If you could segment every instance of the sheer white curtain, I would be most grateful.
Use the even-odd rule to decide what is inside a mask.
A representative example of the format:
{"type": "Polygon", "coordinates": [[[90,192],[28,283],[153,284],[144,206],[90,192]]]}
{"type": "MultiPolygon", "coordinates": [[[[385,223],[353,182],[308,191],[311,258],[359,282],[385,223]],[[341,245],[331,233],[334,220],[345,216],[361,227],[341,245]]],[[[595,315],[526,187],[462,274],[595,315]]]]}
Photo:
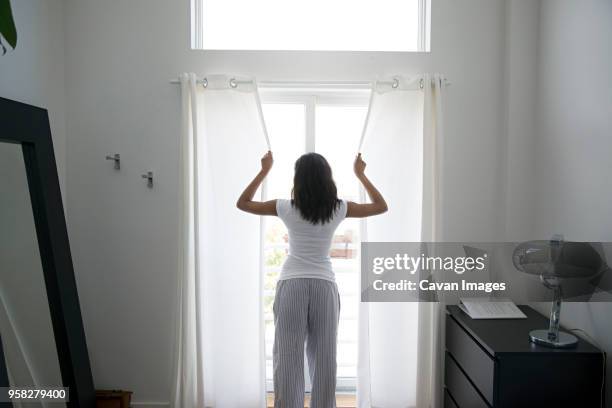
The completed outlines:
{"type": "MultiPolygon", "coordinates": [[[[380,82],[375,85],[364,132],[363,156],[368,165],[367,173],[384,194],[389,206],[387,215],[362,220],[362,237],[363,241],[411,242],[438,239],[432,232],[439,224],[439,151],[442,129],[442,77],[438,75],[427,75],[416,79],[399,78],[398,86],[394,88],[386,82],[380,82]]],[[[438,335],[437,306],[433,303],[359,303],[358,407],[363,408],[427,407],[433,406],[435,379],[439,372],[435,369],[436,345],[438,335]]]]}
{"type": "Polygon", "coordinates": [[[197,82],[194,74],[183,74],[180,79],[182,100],[181,169],[181,218],[180,247],[182,251],[179,264],[180,282],[176,377],[173,401],[174,408],[265,407],[264,343],[262,301],[262,284],[260,242],[260,222],[257,218],[238,211],[235,206],[237,195],[259,167],[258,156],[267,150],[265,128],[262,121],[255,83],[240,79],[236,82],[225,76],[208,76],[206,88],[197,82]]]}
{"type": "MultiPolygon", "coordinates": [[[[425,242],[439,242],[444,241],[443,222],[443,197],[444,183],[442,170],[444,151],[444,105],[445,79],[443,75],[437,74],[426,74],[423,78],[423,95],[424,99],[423,122],[423,175],[421,240],[425,242]]],[[[443,403],[444,347],[445,307],[445,300],[442,292],[439,298],[439,302],[419,303],[419,327],[418,360],[417,407],[441,408],[443,403]]]]}
{"type": "MultiPolygon", "coordinates": [[[[207,87],[197,84],[195,74],[182,74],[181,79],[182,111],[180,200],[181,205],[179,277],[180,300],[173,404],[174,408],[211,407],[265,407],[264,336],[263,330],[260,220],[235,210],[236,195],[259,167],[253,157],[269,148],[255,82],[239,81],[232,88],[229,76],[208,77],[207,87]]],[[[390,209],[386,216],[363,220],[361,237],[366,241],[422,241],[440,240],[442,131],[443,76],[426,75],[416,79],[400,78],[398,87],[394,88],[385,83],[377,83],[370,106],[362,151],[368,165],[368,173],[384,193],[390,209]]],[[[360,303],[359,327],[358,402],[360,408],[440,407],[442,359],[440,354],[443,322],[442,308],[436,303],[360,303]]]]}

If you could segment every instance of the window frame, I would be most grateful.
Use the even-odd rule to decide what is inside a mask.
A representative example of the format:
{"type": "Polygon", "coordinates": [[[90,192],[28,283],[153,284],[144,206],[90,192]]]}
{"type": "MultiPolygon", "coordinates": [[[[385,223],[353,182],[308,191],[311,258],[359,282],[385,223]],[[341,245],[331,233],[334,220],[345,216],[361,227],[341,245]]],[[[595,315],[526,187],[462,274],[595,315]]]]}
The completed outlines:
{"type": "MultiPolygon", "coordinates": [[[[289,83],[285,86],[271,87],[261,87],[259,92],[262,105],[269,104],[295,104],[304,106],[305,124],[305,152],[314,152],[316,145],[316,106],[342,106],[347,107],[352,106],[367,107],[369,103],[371,90],[370,86],[347,86],[343,87],[331,86],[311,86],[299,87],[289,83]]],[[[348,393],[352,394],[356,392],[356,377],[339,377],[336,389],[339,394],[348,393]]],[[[266,392],[274,392],[272,381],[266,379],[266,392]]],[[[262,235],[266,229],[264,219],[262,235]]],[[[309,385],[309,380],[306,376],[306,384],[309,385]]]]}
{"type": "MultiPolygon", "coordinates": [[[[402,53],[419,53],[431,51],[431,0],[418,0],[418,17],[417,40],[417,50],[413,51],[391,51],[402,53]]],[[[204,48],[203,27],[203,22],[202,13],[204,9],[203,2],[208,0],[191,0],[191,9],[190,20],[191,20],[190,31],[191,42],[190,47],[193,50],[197,50],[223,52],[228,51],[241,51],[236,49],[230,49],[224,50],[204,48]]],[[[313,51],[336,52],[370,52],[381,53],[390,51],[358,51],[345,49],[336,51],[324,50],[311,50],[313,51]]],[[[247,50],[250,51],[277,51],[300,52],[310,52],[301,50],[276,50],[265,49],[261,50],[247,50]]]]}
{"type": "Polygon", "coordinates": [[[315,129],[316,123],[315,112],[317,106],[368,106],[369,100],[370,88],[366,87],[356,86],[344,88],[334,88],[314,87],[296,88],[284,88],[280,87],[276,88],[268,87],[261,88],[259,91],[262,104],[303,104],[305,117],[305,152],[315,152],[315,129]]]}

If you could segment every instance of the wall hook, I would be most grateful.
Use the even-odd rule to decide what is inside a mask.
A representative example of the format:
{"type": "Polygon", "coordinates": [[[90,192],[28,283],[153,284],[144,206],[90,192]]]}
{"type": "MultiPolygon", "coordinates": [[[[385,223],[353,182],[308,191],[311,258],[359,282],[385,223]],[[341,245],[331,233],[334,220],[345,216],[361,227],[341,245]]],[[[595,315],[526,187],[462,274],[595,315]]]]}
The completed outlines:
{"type": "Polygon", "coordinates": [[[113,156],[109,155],[106,156],[106,160],[113,160],[114,162],[114,169],[119,170],[120,168],[120,154],[116,153],[118,154],[111,155],[113,156]]]}
{"type": "Polygon", "coordinates": [[[148,171],[146,174],[142,174],[142,178],[147,179],[147,186],[150,188],[154,187],[153,186],[153,173],[152,171],[148,171]]]}

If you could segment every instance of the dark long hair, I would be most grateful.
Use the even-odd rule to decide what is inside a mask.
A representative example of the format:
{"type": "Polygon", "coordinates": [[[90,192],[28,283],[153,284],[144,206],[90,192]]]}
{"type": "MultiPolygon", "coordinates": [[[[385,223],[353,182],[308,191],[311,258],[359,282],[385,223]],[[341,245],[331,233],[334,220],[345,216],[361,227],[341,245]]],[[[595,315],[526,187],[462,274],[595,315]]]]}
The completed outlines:
{"type": "Polygon", "coordinates": [[[302,217],[313,224],[324,224],[332,219],[335,211],[339,205],[340,201],[337,196],[337,189],[332,176],[332,170],[326,159],[322,155],[315,153],[308,153],[301,156],[295,163],[294,184],[292,191],[292,196],[291,205],[298,209],[302,217]]]}

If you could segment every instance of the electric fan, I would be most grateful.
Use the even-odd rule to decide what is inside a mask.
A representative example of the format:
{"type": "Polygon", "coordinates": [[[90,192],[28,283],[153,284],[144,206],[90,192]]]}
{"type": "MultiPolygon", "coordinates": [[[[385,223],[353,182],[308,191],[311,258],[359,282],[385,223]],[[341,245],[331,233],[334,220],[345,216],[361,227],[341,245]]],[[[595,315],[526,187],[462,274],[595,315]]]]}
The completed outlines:
{"type": "Polygon", "coordinates": [[[561,236],[556,236],[549,240],[528,241],[518,245],[513,252],[513,264],[519,270],[528,274],[539,275],[542,284],[553,291],[553,298],[548,329],[531,330],[530,335],[530,340],[537,344],[549,347],[561,348],[574,347],[577,343],[577,338],[570,333],[559,331],[559,323],[563,293],[562,286],[567,280],[576,279],[590,279],[602,272],[605,262],[591,244],[584,242],[565,242],[561,236]]]}

